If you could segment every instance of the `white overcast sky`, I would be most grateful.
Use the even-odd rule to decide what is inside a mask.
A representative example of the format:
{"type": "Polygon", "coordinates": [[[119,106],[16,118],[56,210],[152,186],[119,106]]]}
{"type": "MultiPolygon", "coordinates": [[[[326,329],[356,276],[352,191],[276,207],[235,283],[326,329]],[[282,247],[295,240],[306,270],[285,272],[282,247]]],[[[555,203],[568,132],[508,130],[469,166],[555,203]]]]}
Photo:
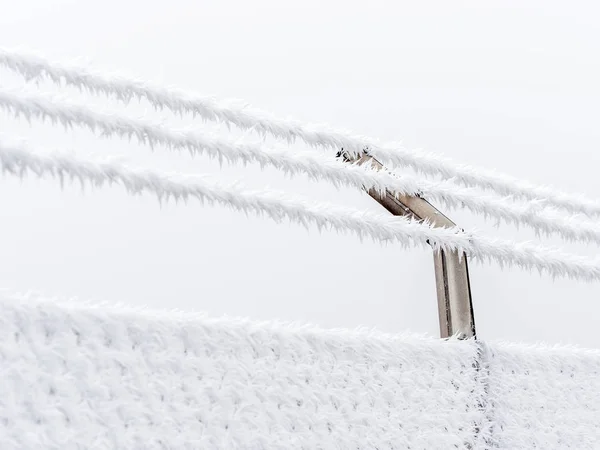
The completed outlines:
{"type": "MultiPolygon", "coordinates": [[[[60,61],[84,60],[105,71],[116,71],[210,95],[245,99],[255,106],[309,122],[324,122],[385,140],[402,140],[405,146],[440,152],[459,162],[495,169],[539,183],[600,198],[600,58],[600,6],[594,1],[408,1],[154,0],[0,0],[0,45],[7,48],[23,47],[60,61]]],[[[392,332],[409,330],[438,335],[432,252],[359,241],[355,238],[252,218],[217,207],[205,208],[198,204],[160,206],[152,197],[130,197],[118,187],[83,192],[73,187],[61,192],[54,181],[0,179],[0,286],[15,291],[34,290],[51,295],[208,312],[261,319],[301,320],[329,327],[369,326],[392,332]]],[[[600,282],[589,284],[471,263],[471,278],[478,332],[482,338],[532,342],[541,341],[599,347],[600,282]]],[[[26,137],[37,145],[82,153],[122,155],[131,164],[190,173],[210,173],[257,187],[270,186],[317,199],[378,211],[380,207],[364,194],[298,179],[289,182],[277,173],[253,168],[223,168],[205,159],[176,155],[114,140],[101,140],[82,130],[67,134],[47,126],[29,125],[0,114],[1,132],[26,137]]],[[[460,211],[448,214],[465,228],[476,227],[487,233],[519,240],[537,239],[532,232],[485,223],[481,219],[460,211]]],[[[118,103],[68,92],[73,98],[90,102],[94,107],[162,118],[143,104],[123,109],[118,103]]],[[[595,256],[598,247],[566,244],[546,237],[544,244],[563,245],[570,251],[595,256]]],[[[0,84],[13,87],[23,85],[19,78],[0,70],[0,84]]],[[[172,126],[195,123],[166,116],[172,126]]],[[[56,92],[52,86],[41,85],[42,90],[56,92]]]]}

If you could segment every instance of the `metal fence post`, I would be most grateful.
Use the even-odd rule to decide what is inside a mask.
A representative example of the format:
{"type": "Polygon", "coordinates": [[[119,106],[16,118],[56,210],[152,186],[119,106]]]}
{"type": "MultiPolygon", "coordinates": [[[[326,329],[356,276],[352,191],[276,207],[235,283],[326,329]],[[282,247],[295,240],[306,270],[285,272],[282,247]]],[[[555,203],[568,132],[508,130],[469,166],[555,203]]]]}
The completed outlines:
{"type": "MultiPolygon", "coordinates": [[[[445,338],[455,335],[464,338],[476,337],[476,333],[469,276],[468,265],[466,254],[460,254],[456,251],[441,250],[434,250],[434,262],[440,331],[440,337],[445,338]]],[[[418,196],[395,195],[388,190],[383,196],[377,190],[371,189],[366,192],[391,213],[398,216],[404,216],[419,220],[428,220],[433,226],[442,227],[453,227],[457,225],[449,219],[426,200],[418,196]]],[[[346,162],[358,164],[368,163],[378,170],[385,170],[381,163],[365,152],[361,157],[355,158],[343,150],[337,155],[343,157],[346,162]]]]}

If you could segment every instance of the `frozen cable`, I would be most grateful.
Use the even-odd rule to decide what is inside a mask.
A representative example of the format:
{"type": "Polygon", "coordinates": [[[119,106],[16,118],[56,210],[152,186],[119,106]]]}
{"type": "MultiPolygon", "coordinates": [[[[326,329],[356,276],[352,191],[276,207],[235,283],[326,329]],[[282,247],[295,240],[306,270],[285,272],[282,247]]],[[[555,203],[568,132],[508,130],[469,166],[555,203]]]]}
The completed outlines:
{"type": "Polygon", "coordinates": [[[87,183],[97,188],[107,184],[120,184],[130,195],[145,192],[154,194],[160,201],[197,199],[203,202],[220,204],[242,212],[268,217],[277,222],[287,220],[306,226],[315,225],[320,229],[330,229],[343,233],[350,232],[361,238],[369,237],[376,241],[390,241],[399,243],[404,246],[426,246],[428,242],[435,248],[465,252],[481,262],[494,261],[503,266],[514,266],[549,274],[554,277],[562,276],[590,281],[600,279],[600,261],[562,253],[558,250],[540,247],[527,242],[520,243],[484,237],[450,228],[434,228],[428,224],[388,215],[375,214],[345,207],[323,203],[317,203],[271,191],[250,191],[237,184],[223,184],[207,180],[206,177],[169,175],[147,170],[133,170],[112,162],[94,162],[78,159],[71,155],[57,153],[43,154],[32,151],[22,142],[11,142],[0,140],[0,164],[2,172],[22,177],[33,174],[41,178],[46,177],[57,179],[63,184],[67,181],[79,181],[83,186],[87,183]]]}
{"type": "Polygon", "coordinates": [[[359,154],[367,147],[372,154],[386,164],[408,166],[424,174],[438,175],[464,185],[492,190],[499,194],[530,200],[542,200],[544,205],[563,209],[572,213],[583,213],[589,216],[600,214],[600,202],[587,198],[583,195],[566,193],[548,186],[540,186],[489,170],[457,164],[446,158],[436,154],[403,148],[400,144],[382,144],[374,138],[354,134],[348,131],[335,129],[323,124],[306,124],[290,119],[277,118],[266,112],[248,107],[244,103],[205,97],[168,87],[154,86],[146,82],[121,76],[102,74],[89,69],[58,64],[41,57],[8,50],[0,50],[0,64],[20,74],[26,79],[39,81],[47,79],[59,85],[66,84],[92,93],[113,96],[126,103],[134,99],[146,99],[158,110],[168,109],[180,115],[187,113],[209,120],[231,124],[245,130],[253,130],[263,135],[269,135],[289,141],[301,140],[310,145],[338,150],[342,148],[354,155],[359,154]]]}
{"type": "Polygon", "coordinates": [[[187,151],[193,155],[203,153],[222,162],[235,163],[257,163],[262,167],[271,166],[291,175],[305,174],[315,180],[325,180],[337,186],[343,185],[359,188],[373,189],[384,193],[386,189],[397,194],[421,195],[454,208],[464,207],[475,213],[505,221],[510,224],[531,226],[538,233],[555,233],[570,241],[592,242],[600,244],[600,225],[575,216],[565,216],[541,206],[539,202],[515,203],[511,199],[482,194],[477,189],[460,187],[448,181],[436,182],[406,174],[398,177],[386,171],[378,171],[371,167],[348,164],[314,152],[294,152],[278,149],[271,149],[260,143],[248,143],[241,140],[224,139],[208,134],[187,130],[173,130],[152,122],[130,118],[120,115],[99,113],[84,106],[62,102],[41,95],[17,94],[0,90],[0,107],[16,115],[59,123],[66,127],[78,126],[87,128],[104,136],[116,136],[129,139],[134,137],[140,142],[154,147],[161,145],[173,150],[187,151]]]}

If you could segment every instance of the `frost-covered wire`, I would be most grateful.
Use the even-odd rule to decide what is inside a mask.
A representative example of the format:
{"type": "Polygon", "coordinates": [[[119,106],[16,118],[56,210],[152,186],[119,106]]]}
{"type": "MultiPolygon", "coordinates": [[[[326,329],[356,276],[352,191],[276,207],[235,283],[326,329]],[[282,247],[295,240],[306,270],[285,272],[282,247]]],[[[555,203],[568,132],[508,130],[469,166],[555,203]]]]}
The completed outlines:
{"type": "Polygon", "coordinates": [[[337,186],[344,185],[358,188],[375,189],[380,192],[388,190],[397,194],[420,195],[456,208],[464,207],[478,214],[504,221],[510,224],[530,226],[539,233],[556,233],[570,241],[592,242],[600,243],[600,225],[575,217],[567,217],[542,207],[539,202],[515,203],[509,198],[485,195],[476,189],[460,187],[449,181],[436,182],[415,177],[408,174],[398,177],[386,171],[378,171],[368,166],[350,165],[315,152],[291,152],[287,150],[269,148],[262,143],[247,143],[240,139],[234,140],[188,130],[175,130],[144,120],[134,119],[120,115],[99,113],[84,106],[55,100],[46,96],[7,92],[0,89],[0,107],[16,115],[59,123],[66,127],[81,126],[106,136],[116,136],[130,139],[134,137],[140,142],[154,147],[161,145],[173,150],[184,150],[193,155],[203,153],[222,162],[258,163],[262,167],[271,166],[291,175],[305,174],[315,180],[325,180],[337,186]]]}
{"type": "Polygon", "coordinates": [[[552,187],[535,185],[510,176],[479,168],[458,164],[437,154],[403,148],[400,144],[391,143],[383,144],[373,138],[354,134],[345,130],[339,130],[323,124],[304,124],[296,120],[277,118],[266,112],[249,107],[243,103],[206,97],[169,87],[154,86],[147,82],[116,75],[107,75],[88,69],[51,62],[44,58],[13,51],[0,49],[0,64],[18,73],[28,80],[40,81],[47,79],[59,85],[65,84],[96,94],[112,96],[126,103],[134,99],[145,99],[158,109],[168,109],[180,115],[187,113],[209,120],[232,124],[244,130],[253,130],[263,135],[271,135],[291,142],[299,139],[312,146],[337,149],[343,148],[353,154],[360,154],[367,146],[373,155],[386,164],[408,166],[424,174],[438,175],[464,185],[493,190],[499,194],[530,200],[542,200],[544,205],[563,209],[573,213],[581,213],[591,216],[600,214],[600,202],[587,198],[583,195],[562,192],[552,187]]]}
{"type": "Polygon", "coordinates": [[[376,241],[399,243],[404,246],[426,246],[428,241],[434,248],[463,251],[480,261],[494,261],[503,266],[514,266],[546,272],[554,277],[563,276],[590,281],[600,279],[600,261],[562,253],[556,249],[543,248],[527,242],[519,243],[480,236],[473,232],[466,233],[454,228],[435,228],[428,224],[399,217],[377,214],[325,203],[318,203],[272,191],[250,191],[237,184],[223,184],[209,180],[205,177],[162,174],[154,171],[129,169],[113,162],[94,162],[83,160],[67,154],[33,152],[24,143],[0,140],[0,164],[2,172],[23,177],[30,174],[57,179],[63,184],[67,181],[79,181],[82,186],[88,183],[96,187],[114,184],[122,185],[130,195],[145,192],[154,194],[160,201],[197,199],[203,202],[220,204],[242,212],[268,217],[279,223],[286,219],[306,226],[315,225],[320,229],[331,229],[338,232],[355,234],[362,239],[368,237],[376,241]]]}

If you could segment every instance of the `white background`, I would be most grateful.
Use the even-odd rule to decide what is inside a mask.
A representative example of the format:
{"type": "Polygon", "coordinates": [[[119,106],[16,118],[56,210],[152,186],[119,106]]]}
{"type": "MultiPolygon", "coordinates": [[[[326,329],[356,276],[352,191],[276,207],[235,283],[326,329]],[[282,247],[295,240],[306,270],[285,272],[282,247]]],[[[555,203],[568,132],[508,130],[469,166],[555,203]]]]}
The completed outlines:
{"type": "MultiPolygon", "coordinates": [[[[114,0],[96,1],[0,0],[0,46],[35,51],[58,61],[86,60],[102,70],[119,72],[205,94],[244,99],[257,107],[309,122],[324,122],[385,140],[403,140],[405,146],[440,152],[459,162],[496,169],[534,182],[600,198],[599,153],[600,51],[599,10],[596,2],[523,1],[370,1],[359,4],[347,1],[207,0],[114,0]]],[[[130,197],[117,187],[83,192],[74,186],[62,192],[54,181],[0,179],[0,285],[13,291],[37,290],[47,294],[126,303],[162,309],[176,308],[264,319],[301,320],[329,327],[373,326],[391,332],[410,330],[438,335],[432,252],[359,241],[354,237],[284,225],[194,203],[161,207],[152,197],[130,197]]],[[[478,331],[483,338],[599,346],[600,283],[589,284],[471,263],[471,277],[478,331]]],[[[40,146],[123,156],[129,163],[190,173],[207,172],[256,187],[267,185],[318,199],[379,211],[379,206],[365,194],[298,179],[289,182],[277,173],[253,168],[223,168],[210,161],[158,150],[153,155],[144,147],[115,140],[100,140],[84,130],[67,134],[48,126],[30,125],[1,114],[0,132],[25,137],[40,146]]],[[[462,226],[517,240],[537,239],[532,232],[492,224],[460,211],[449,213],[462,226]]],[[[162,117],[143,104],[124,109],[117,103],[65,91],[74,99],[89,101],[97,109],[111,109],[156,119],[162,117]]],[[[599,248],[544,238],[543,242],[593,256],[599,248]]],[[[22,86],[18,77],[0,70],[2,86],[22,86]]],[[[167,117],[168,124],[204,127],[202,123],[167,117]]]]}

